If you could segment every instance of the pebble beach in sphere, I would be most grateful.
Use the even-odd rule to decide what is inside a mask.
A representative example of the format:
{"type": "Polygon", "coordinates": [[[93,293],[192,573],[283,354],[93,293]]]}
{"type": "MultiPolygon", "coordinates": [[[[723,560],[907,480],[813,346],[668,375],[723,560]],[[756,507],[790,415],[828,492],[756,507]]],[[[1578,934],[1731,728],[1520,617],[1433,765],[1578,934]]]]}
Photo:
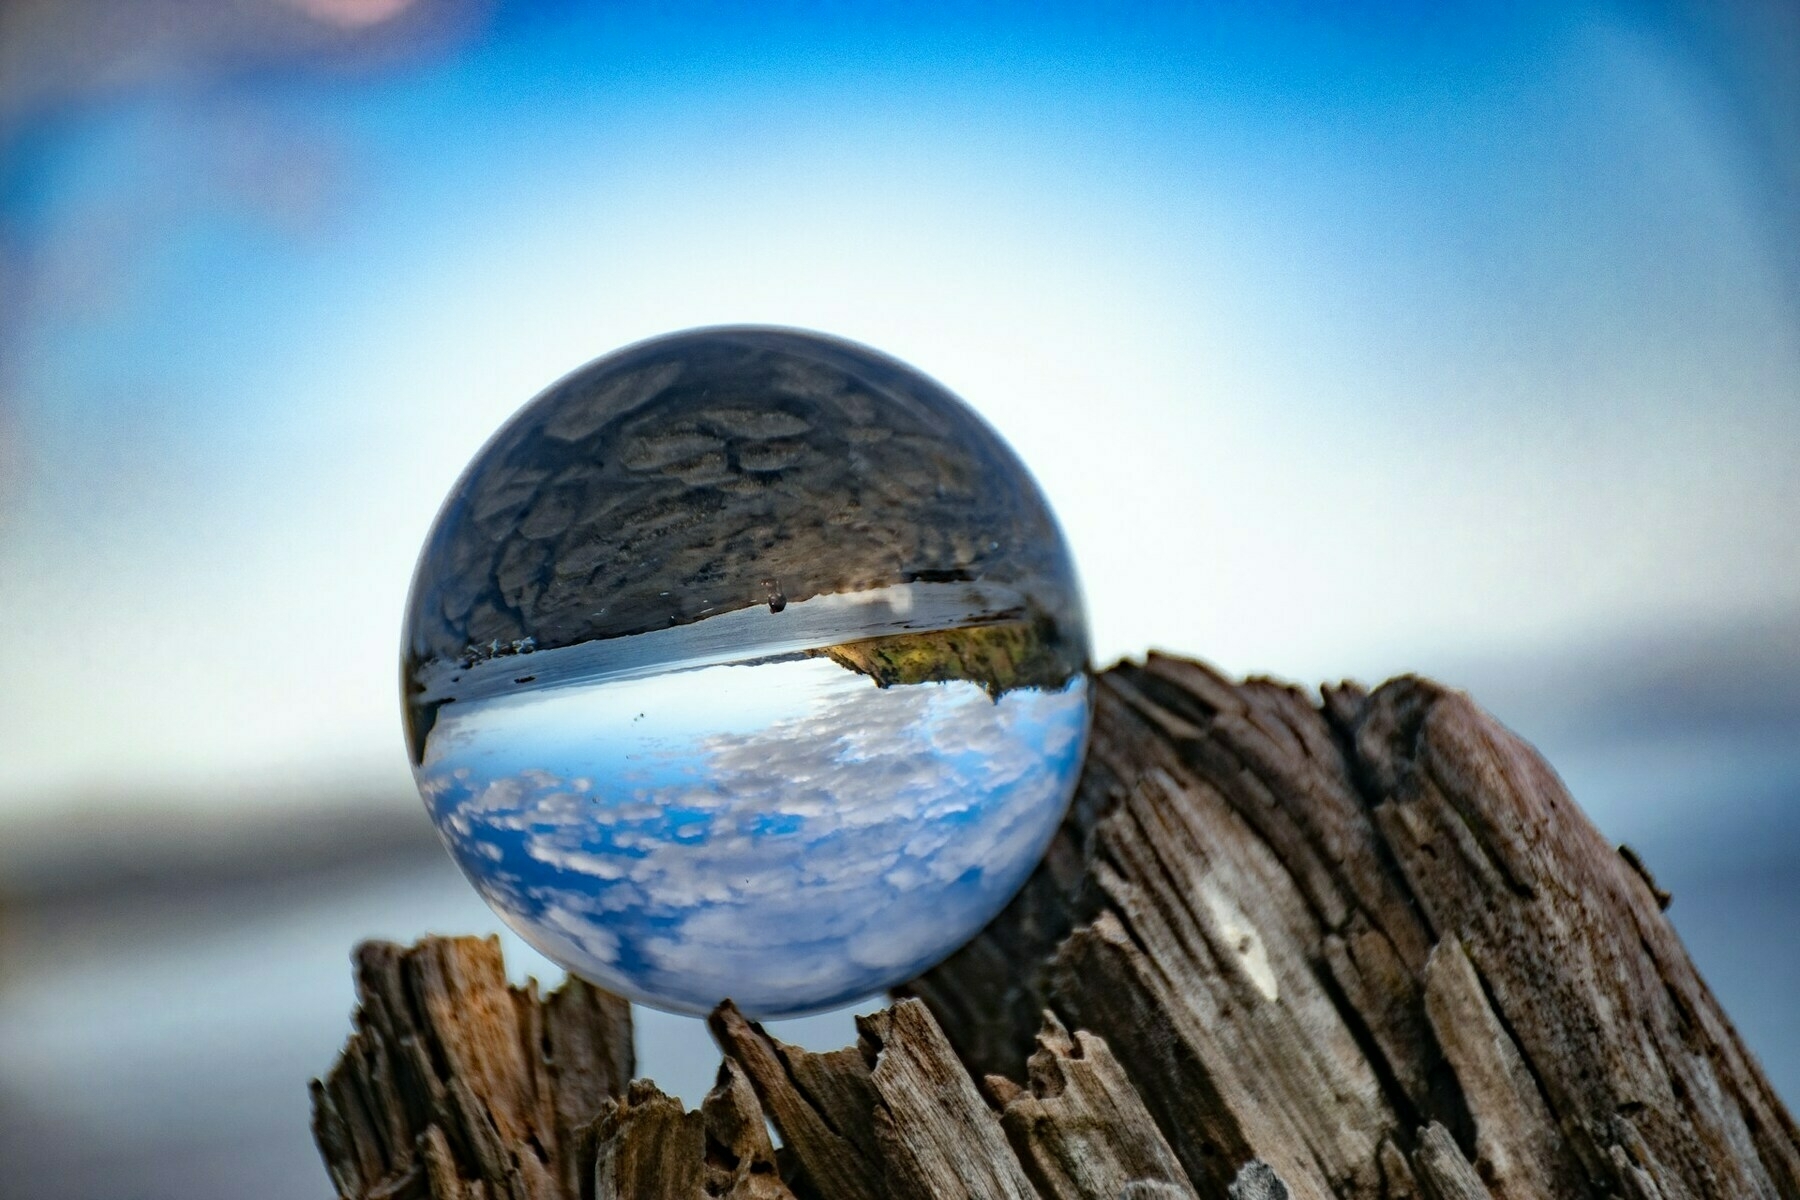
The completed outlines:
{"type": "Polygon", "coordinates": [[[1016,893],[1047,847],[1076,785],[1089,725],[1088,643],[1078,586],[1064,541],[1038,488],[1011,450],[957,398],[908,366],[861,346],[800,331],[719,327],[633,345],[574,372],[527,405],[483,448],[445,501],[424,547],[408,601],[403,644],[404,719],[416,782],[453,859],[505,922],[541,952],[591,982],[663,1009],[702,1013],[729,997],[754,1018],[794,1015],[846,1003],[915,977],[971,937],[1016,893]]]}

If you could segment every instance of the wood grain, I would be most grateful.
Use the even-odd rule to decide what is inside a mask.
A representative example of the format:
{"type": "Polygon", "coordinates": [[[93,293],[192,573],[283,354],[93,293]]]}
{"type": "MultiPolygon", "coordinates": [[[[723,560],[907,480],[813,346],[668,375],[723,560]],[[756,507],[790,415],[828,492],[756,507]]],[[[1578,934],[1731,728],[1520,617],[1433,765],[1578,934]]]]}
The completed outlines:
{"type": "Polygon", "coordinates": [[[533,985],[520,989],[507,984],[498,939],[432,939],[408,949],[386,942],[363,943],[354,953],[358,1003],[352,1034],[335,1067],[312,1085],[315,1135],[339,1195],[357,1197],[553,1198],[574,1194],[580,1183],[574,1148],[584,1131],[627,1083],[633,1071],[629,1008],[624,1001],[573,978],[544,1002],[533,985]]]}

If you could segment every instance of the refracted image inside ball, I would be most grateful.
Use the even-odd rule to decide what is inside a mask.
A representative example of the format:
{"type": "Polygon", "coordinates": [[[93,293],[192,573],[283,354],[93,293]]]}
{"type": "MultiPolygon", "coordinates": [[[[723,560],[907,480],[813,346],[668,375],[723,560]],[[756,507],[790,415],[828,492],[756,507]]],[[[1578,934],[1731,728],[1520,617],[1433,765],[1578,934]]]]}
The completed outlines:
{"type": "Polygon", "coordinates": [[[1040,491],[1008,446],[955,396],[905,365],[860,346],[797,331],[734,327],[683,333],[636,345],[579,369],[528,404],[481,451],[445,502],[421,556],[407,608],[403,666],[406,725],[417,784],[451,854],[486,900],[530,944],[584,978],[661,1008],[702,1013],[729,996],[752,1016],[792,1015],[852,1001],[917,975],[974,935],[1023,885],[1057,828],[1079,775],[1090,715],[1087,633],[1071,557],[1040,491]]]}

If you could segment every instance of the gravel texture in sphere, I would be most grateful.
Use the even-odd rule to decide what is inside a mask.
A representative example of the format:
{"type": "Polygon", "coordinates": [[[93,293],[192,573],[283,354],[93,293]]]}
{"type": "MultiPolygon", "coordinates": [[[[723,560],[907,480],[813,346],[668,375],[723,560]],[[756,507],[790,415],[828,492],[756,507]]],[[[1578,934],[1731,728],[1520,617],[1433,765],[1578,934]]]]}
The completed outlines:
{"type": "Polygon", "coordinates": [[[998,436],[951,393],[905,365],[863,347],[800,331],[728,327],[677,334],[632,346],[575,371],[527,405],[482,449],[448,497],[424,546],[408,602],[402,653],[406,733],[418,786],[450,853],[488,903],[527,941],[583,978],[661,1008],[701,1012],[729,996],[754,1017],[789,1015],[844,1003],[912,978],[974,935],[1022,885],[1056,828],[1078,777],[1089,717],[1086,628],[1074,571],[1056,522],[1030,475],[998,436]]]}

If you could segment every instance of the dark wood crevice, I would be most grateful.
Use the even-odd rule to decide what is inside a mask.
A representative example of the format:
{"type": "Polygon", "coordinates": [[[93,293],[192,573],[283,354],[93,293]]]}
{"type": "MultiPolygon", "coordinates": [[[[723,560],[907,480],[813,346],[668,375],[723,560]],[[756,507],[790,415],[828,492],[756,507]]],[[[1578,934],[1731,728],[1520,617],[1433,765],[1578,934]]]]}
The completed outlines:
{"type": "Polygon", "coordinates": [[[861,1021],[859,1045],[826,1054],[785,1046],[726,1006],[710,1022],[724,1056],[717,1087],[693,1113],[631,1076],[630,1027],[624,1002],[577,982],[544,997],[506,984],[494,943],[460,939],[359,949],[356,1026],[337,1066],[314,1086],[315,1130],[339,1194],[350,1199],[724,1197],[740,1200],[882,1200],[966,1196],[1183,1200],[1720,1197],[1800,1200],[1800,1134],[1682,948],[1643,865],[1600,838],[1539,757],[1460,694],[1422,679],[1326,689],[1319,699],[1270,681],[1232,682],[1198,663],[1156,655],[1097,676],[1094,736],[1081,788],[1045,861],[1013,904],[967,947],[906,988],[896,1005],[861,1021]]]}

